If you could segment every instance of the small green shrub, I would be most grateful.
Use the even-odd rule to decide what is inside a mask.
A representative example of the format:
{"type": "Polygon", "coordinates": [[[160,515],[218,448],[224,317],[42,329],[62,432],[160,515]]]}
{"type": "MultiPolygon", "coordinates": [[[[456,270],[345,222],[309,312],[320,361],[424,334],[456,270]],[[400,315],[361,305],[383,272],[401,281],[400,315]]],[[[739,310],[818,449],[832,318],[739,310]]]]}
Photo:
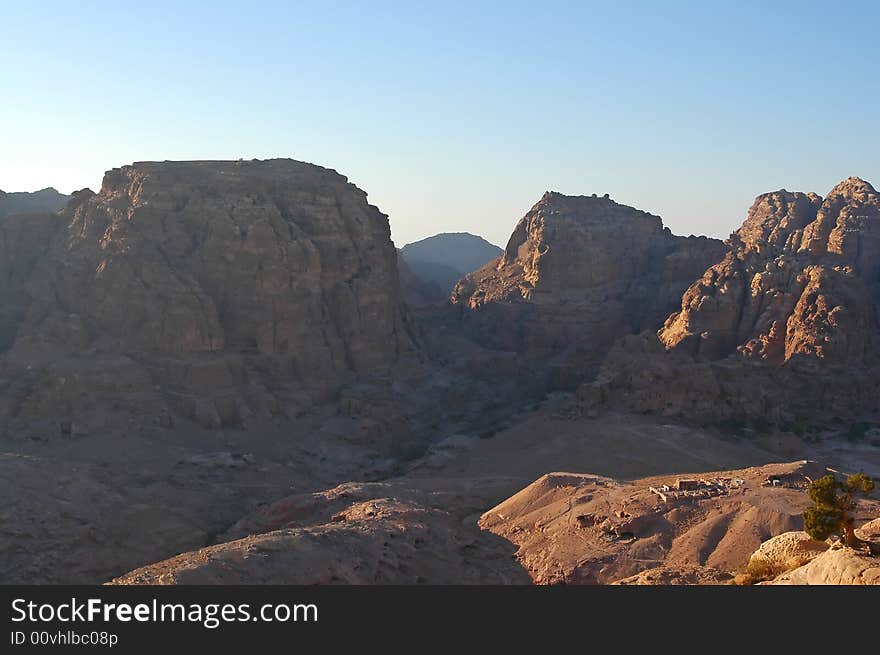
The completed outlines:
{"type": "Polygon", "coordinates": [[[803,512],[804,530],[814,539],[823,541],[835,534],[843,536],[846,545],[853,547],[861,545],[862,541],[855,535],[853,511],[856,507],[857,496],[870,496],[876,487],[874,481],[865,474],[859,473],[848,476],[844,481],[830,474],[817,479],[810,483],[807,493],[814,505],[803,512]]]}

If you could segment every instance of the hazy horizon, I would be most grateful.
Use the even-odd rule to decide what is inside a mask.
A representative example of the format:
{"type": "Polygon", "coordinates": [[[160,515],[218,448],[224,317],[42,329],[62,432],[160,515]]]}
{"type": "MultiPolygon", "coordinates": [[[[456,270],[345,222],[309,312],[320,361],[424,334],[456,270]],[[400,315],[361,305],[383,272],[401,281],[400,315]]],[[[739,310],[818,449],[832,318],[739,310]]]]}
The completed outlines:
{"type": "Polygon", "coordinates": [[[644,2],[621,7],[502,3],[421,8],[384,3],[329,8],[274,2],[223,6],[211,13],[160,1],[134,17],[112,2],[58,8],[11,1],[3,8],[6,101],[0,107],[0,189],[11,191],[97,189],[105,170],[141,160],[291,157],[335,169],[367,192],[370,201],[388,215],[398,247],[440,232],[471,232],[503,248],[516,221],[549,189],[572,195],[609,194],[618,202],[660,215],[674,233],[724,237],[740,225],[755,195],[780,188],[825,193],[851,174],[880,183],[876,113],[880,94],[872,76],[880,51],[873,29],[880,10],[867,2],[849,8],[846,20],[835,7],[816,8],[787,3],[707,7],[696,3],[660,8],[644,2]]]}

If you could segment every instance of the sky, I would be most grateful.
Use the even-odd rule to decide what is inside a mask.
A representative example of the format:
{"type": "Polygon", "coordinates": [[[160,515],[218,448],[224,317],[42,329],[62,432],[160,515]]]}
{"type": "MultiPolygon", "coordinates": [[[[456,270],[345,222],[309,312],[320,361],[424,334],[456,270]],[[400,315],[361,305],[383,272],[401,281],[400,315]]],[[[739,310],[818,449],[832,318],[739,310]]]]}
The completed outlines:
{"type": "Polygon", "coordinates": [[[333,168],[358,185],[389,218],[396,246],[442,231],[469,231],[504,246],[516,222],[548,189],[576,195],[609,193],[616,201],[658,214],[675,233],[724,237],[739,226],[756,194],[781,188],[825,193],[840,180],[856,174],[880,186],[880,87],[878,83],[880,3],[738,2],[343,2],[81,2],[0,0],[0,189],[7,191],[98,189],[104,171],[133,161],[289,157],[333,168]]]}

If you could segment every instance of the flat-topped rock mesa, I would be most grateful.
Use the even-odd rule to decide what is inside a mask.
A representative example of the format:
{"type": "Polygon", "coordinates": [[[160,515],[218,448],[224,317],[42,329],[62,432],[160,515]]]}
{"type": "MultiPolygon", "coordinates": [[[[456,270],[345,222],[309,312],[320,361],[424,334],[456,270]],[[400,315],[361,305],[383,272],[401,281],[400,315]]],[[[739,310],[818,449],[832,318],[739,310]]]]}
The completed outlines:
{"type": "MultiPolygon", "coordinates": [[[[207,352],[228,350],[290,356],[304,369],[316,374],[314,367],[361,371],[393,361],[398,344],[395,335],[399,319],[395,257],[386,216],[366,202],[366,194],[334,171],[290,160],[237,162],[144,162],[108,172],[99,194],[80,193],[65,211],[69,239],[64,244],[65,266],[50,269],[42,282],[51,288],[54,301],[110,336],[119,348],[171,352],[207,352]]],[[[36,332],[53,308],[35,307],[28,327],[36,332]]]]}
{"type": "Polygon", "coordinates": [[[51,186],[41,190],[33,192],[5,192],[0,189],[0,218],[16,214],[46,212],[57,212],[67,203],[69,196],[60,193],[51,186]]]}
{"type": "Polygon", "coordinates": [[[0,225],[0,245],[32,241],[32,247],[17,249],[2,289],[12,308],[6,310],[7,364],[52,369],[62,382],[28,391],[5,380],[15,399],[8,410],[32,415],[52,405],[61,414],[86,407],[79,394],[121,388],[147,392],[158,384],[175,408],[209,425],[236,423],[242,413],[273,413],[287,402],[276,394],[290,384],[319,397],[362,375],[388,370],[410,346],[402,322],[395,252],[386,216],[367,202],[366,194],[335,171],[293,160],[143,162],[108,171],[100,192],[78,191],[59,217],[0,225]],[[241,388],[254,392],[251,401],[233,392],[241,388]],[[90,369],[102,358],[106,361],[102,371],[90,369]]]}
{"type": "Polygon", "coordinates": [[[616,203],[608,197],[568,196],[548,191],[518,223],[501,258],[468,275],[456,286],[451,301],[461,307],[470,333],[480,344],[537,358],[554,356],[566,350],[566,360],[587,367],[600,361],[614,339],[625,333],[636,332],[663,320],[694,276],[722,257],[725,249],[723,242],[705,237],[681,237],[673,235],[658,216],[616,203]]]}
{"type": "MultiPolygon", "coordinates": [[[[757,197],[742,227],[729,238],[730,252],[710,268],[684,292],[679,312],[670,315],[657,334],[631,338],[609,356],[600,379],[608,394],[640,410],[660,411],[709,422],[726,418],[759,418],[781,423],[805,421],[833,410],[834,416],[853,417],[876,411],[880,377],[877,364],[878,324],[877,305],[880,300],[880,197],[870,183],[851,177],[833,188],[826,198],[782,190],[757,197]]],[[[594,388],[583,394],[592,400],[598,396],[594,388]]]]}

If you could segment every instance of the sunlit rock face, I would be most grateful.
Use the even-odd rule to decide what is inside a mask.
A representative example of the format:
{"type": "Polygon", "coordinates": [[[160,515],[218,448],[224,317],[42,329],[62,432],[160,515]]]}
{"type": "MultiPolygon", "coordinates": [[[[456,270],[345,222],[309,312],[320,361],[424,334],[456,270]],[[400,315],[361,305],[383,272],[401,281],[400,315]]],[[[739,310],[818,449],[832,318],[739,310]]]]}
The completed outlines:
{"type": "Polygon", "coordinates": [[[658,216],[617,203],[606,196],[568,196],[550,191],[519,221],[501,257],[463,279],[453,291],[452,302],[461,307],[467,332],[480,343],[500,350],[513,351],[526,360],[557,359],[556,364],[586,371],[600,361],[616,338],[660,323],[674,307],[686,286],[710,264],[724,256],[723,242],[703,237],[681,237],[671,234],[658,216]]]}
{"type": "Polygon", "coordinates": [[[834,187],[826,198],[783,190],[761,195],[755,201],[742,227],[727,240],[731,250],[685,291],[679,311],[669,316],[655,337],[649,333],[615,350],[605,363],[603,376],[616,390],[609,394],[645,411],[659,411],[712,421],[726,417],[764,417],[776,422],[807,420],[825,414],[856,417],[877,412],[880,375],[877,358],[878,328],[877,304],[880,299],[880,196],[868,182],[851,177],[834,187]]]}

